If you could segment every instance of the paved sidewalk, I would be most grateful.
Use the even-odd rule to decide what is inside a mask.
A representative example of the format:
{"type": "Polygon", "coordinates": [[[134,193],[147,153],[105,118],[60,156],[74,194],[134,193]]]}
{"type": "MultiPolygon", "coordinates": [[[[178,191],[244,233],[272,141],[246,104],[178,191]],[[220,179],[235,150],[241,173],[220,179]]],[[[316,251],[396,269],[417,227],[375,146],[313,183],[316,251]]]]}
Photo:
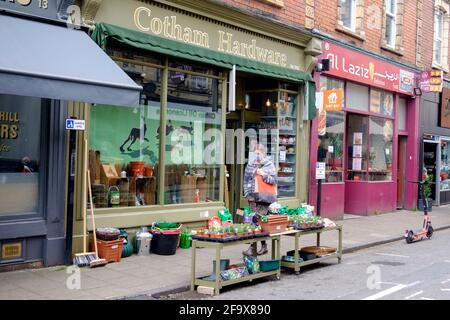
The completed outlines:
{"type": "MultiPolygon", "coordinates": [[[[113,299],[166,291],[189,286],[190,279],[191,250],[178,249],[177,254],[173,256],[160,256],[153,254],[147,257],[132,256],[124,259],[119,263],[111,263],[104,267],[91,269],[87,267],[81,268],[81,289],[68,290],[67,283],[70,276],[65,266],[40,269],[28,270],[0,273],[0,299],[113,299]]],[[[369,246],[402,239],[405,229],[410,228],[420,228],[422,223],[422,212],[402,211],[397,211],[392,213],[367,217],[347,216],[337,224],[342,224],[344,233],[343,240],[344,252],[348,252],[369,246]]],[[[450,228],[450,206],[434,207],[430,216],[434,229],[450,228]]],[[[214,252],[208,249],[199,249],[197,267],[198,275],[209,275],[212,271],[212,261],[214,257],[214,252]]],[[[238,263],[242,261],[242,252],[247,246],[243,245],[225,249],[223,257],[230,258],[232,263],[238,263]]],[[[322,245],[337,246],[337,232],[333,231],[322,234],[322,245]]],[[[293,248],[293,237],[283,237],[281,250],[282,254],[293,248]]],[[[315,235],[301,237],[302,246],[315,245],[315,235]]]]}

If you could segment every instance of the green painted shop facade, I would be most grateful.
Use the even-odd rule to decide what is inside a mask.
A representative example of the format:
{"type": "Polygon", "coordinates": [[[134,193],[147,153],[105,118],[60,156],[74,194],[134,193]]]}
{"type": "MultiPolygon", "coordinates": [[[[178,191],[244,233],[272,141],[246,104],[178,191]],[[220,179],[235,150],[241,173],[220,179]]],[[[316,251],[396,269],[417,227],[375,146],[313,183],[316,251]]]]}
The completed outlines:
{"type": "Polygon", "coordinates": [[[82,159],[86,154],[91,175],[97,226],[135,229],[159,221],[174,221],[192,225],[198,224],[217,214],[218,210],[227,207],[234,211],[247,205],[243,192],[243,170],[246,162],[252,155],[255,141],[262,141],[261,128],[268,132],[267,152],[280,168],[279,198],[282,203],[295,206],[307,201],[307,193],[310,121],[315,115],[314,96],[315,88],[310,75],[321,46],[320,41],[299,31],[209,2],[199,10],[196,1],[154,1],[113,0],[102,2],[95,12],[89,12],[94,22],[90,36],[105,51],[137,85],[142,87],[139,106],[74,103],[69,106],[69,115],[87,120],[86,133],[79,133],[78,141],[88,140],[88,151],[78,144],[75,218],[74,223],[74,251],[80,250],[83,229],[81,203],[86,203],[82,190],[85,170],[82,159]],[[230,84],[235,69],[235,94],[230,95],[230,84]]]}

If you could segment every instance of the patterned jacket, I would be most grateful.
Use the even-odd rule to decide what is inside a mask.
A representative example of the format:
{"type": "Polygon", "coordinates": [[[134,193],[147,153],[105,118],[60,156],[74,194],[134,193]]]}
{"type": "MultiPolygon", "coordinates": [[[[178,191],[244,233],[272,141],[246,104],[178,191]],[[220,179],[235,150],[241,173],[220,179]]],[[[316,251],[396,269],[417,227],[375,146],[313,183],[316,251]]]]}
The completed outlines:
{"type": "Polygon", "coordinates": [[[263,177],[263,181],[270,184],[277,184],[277,173],[276,168],[270,157],[266,156],[259,164],[254,161],[248,163],[245,169],[244,176],[244,197],[248,197],[250,195],[255,192],[255,178],[257,169],[262,169],[264,172],[263,177]]]}

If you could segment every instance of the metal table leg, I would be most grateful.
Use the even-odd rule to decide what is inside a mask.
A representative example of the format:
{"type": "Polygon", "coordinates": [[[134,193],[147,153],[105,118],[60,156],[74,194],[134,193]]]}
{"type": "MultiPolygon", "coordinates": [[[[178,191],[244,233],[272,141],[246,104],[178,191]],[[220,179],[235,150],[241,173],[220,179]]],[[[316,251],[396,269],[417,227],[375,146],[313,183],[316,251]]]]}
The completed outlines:
{"type": "Polygon", "coordinates": [[[317,236],[316,246],[319,247],[320,246],[320,242],[321,232],[319,232],[315,235],[317,236]]]}
{"type": "Polygon", "coordinates": [[[299,238],[300,236],[298,232],[297,232],[294,237],[295,241],[294,250],[294,270],[296,275],[298,275],[300,272],[299,252],[299,238]]]}
{"type": "Polygon", "coordinates": [[[339,252],[338,259],[338,263],[341,263],[342,257],[342,232],[343,234],[342,226],[338,229],[339,235],[339,239],[338,248],[339,252]]]}
{"type": "Polygon", "coordinates": [[[195,289],[195,276],[196,270],[195,272],[196,262],[196,248],[197,242],[198,241],[194,240],[192,242],[192,247],[191,256],[192,254],[191,261],[191,291],[194,291],[195,289]]]}
{"type": "Polygon", "coordinates": [[[215,295],[219,295],[220,291],[220,270],[221,252],[221,246],[218,244],[217,243],[216,250],[216,255],[215,274],[215,295]]]}

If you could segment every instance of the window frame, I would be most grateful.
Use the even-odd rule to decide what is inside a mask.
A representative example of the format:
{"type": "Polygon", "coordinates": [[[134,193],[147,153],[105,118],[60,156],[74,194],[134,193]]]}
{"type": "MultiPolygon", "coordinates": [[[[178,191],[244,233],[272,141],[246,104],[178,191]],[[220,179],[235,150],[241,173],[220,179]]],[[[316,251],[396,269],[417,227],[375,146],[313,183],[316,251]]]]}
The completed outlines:
{"type": "Polygon", "coordinates": [[[340,0],[341,10],[339,20],[342,21],[342,26],[352,32],[357,32],[356,27],[356,16],[357,4],[357,0],[340,0]],[[350,9],[350,14],[349,12],[350,20],[350,26],[345,25],[343,20],[342,17],[343,5],[343,1],[351,1],[351,3],[349,7],[350,9]]]}
{"type": "Polygon", "coordinates": [[[435,32],[434,43],[435,47],[433,60],[437,63],[437,64],[442,65],[443,59],[443,48],[444,40],[443,42],[444,28],[444,23],[445,25],[444,17],[445,13],[443,9],[439,8],[435,15],[435,32]],[[440,54],[438,56],[437,54],[437,50],[439,49],[440,54]],[[439,46],[438,44],[439,41],[439,46]]]}
{"type": "Polygon", "coordinates": [[[385,0],[385,30],[386,30],[384,38],[385,38],[386,44],[387,46],[395,49],[396,45],[397,29],[396,23],[397,25],[397,0],[389,0],[393,5],[393,11],[390,11],[390,8],[387,7],[387,2],[388,0],[385,0]],[[389,40],[387,36],[388,24],[389,19],[392,19],[393,25],[392,23],[390,33],[391,37],[389,40]]]}

